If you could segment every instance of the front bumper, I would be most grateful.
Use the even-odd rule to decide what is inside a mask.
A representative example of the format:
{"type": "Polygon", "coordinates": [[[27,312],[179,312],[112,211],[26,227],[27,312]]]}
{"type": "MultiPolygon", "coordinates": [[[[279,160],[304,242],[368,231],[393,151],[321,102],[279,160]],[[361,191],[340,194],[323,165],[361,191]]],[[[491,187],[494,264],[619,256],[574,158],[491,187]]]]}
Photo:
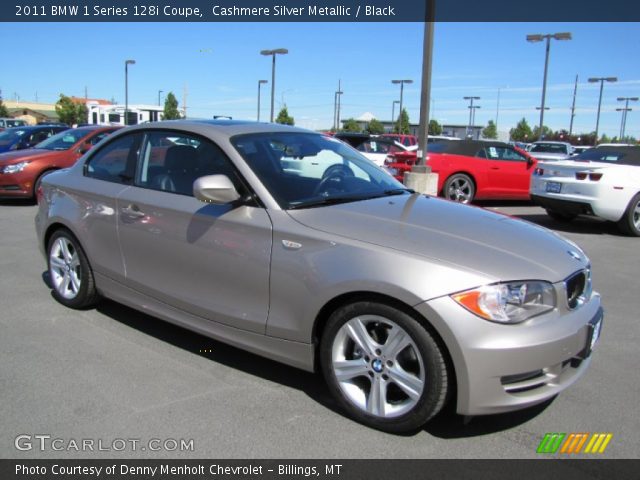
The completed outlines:
{"type": "Polygon", "coordinates": [[[22,172],[18,173],[6,174],[0,173],[0,198],[29,198],[33,196],[33,181],[31,177],[26,175],[22,172]]]}
{"type": "Polygon", "coordinates": [[[442,297],[416,306],[417,310],[435,326],[447,346],[454,366],[457,383],[457,413],[468,415],[493,414],[521,409],[541,403],[560,393],[583,375],[591,361],[591,336],[597,321],[602,325],[603,312],[599,295],[594,293],[589,302],[574,310],[561,306],[549,313],[515,325],[504,325],[486,321],[469,312],[448,297],[442,297]]]}

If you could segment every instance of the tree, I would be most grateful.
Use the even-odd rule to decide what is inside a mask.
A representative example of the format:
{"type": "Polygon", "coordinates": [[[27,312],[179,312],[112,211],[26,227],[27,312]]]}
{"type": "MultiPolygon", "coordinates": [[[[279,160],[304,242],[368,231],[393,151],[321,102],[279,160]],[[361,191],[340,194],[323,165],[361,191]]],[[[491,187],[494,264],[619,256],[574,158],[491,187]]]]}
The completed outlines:
{"type": "Polygon", "coordinates": [[[554,132],[548,127],[543,125],[542,131],[542,135],[540,135],[539,128],[539,126],[535,126],[532,133],[533,137],[539,140],[549,139],[553,138],[554,134],[554,132]]]}
{"type": "Polygon", "coordinates": [[[510,137],[512,141],[529,142],[532,138],[532,131],[525,118],[522,118],[515,127],[510,130],[510,137]]]}
{"type": "MultiPolygon", "coordinates": [[[[612,143],[612,140],[606,134],[602,134],[602,135],[597,143],[612,143]]],[[[595,134],[594,135],[595,137],[595,134]]]]}
{"type": "Polygon", "coordinates": [[[350,118],[344,121],[342,131],[347,132],[361,132],[362,130],[359,123],[353,118],[350,118]]]}
{"type": "Polygon", "coordinates": [[[294,118],[290,116],[289,117],[288,110],[286,104],[285,104],[280,111],[275,121],[275,122],[280,124],[291,125],[291,126],[295,125],[294,118]]]}
{"type": "Polygon", "coordinates": [[[407,112],[404,107],[399,115],[397,122],[394,129],[394,133],[405,134],[410,134],[410,126],[409,117],[407,112]]]}
{"type": "Polygon", "coordinates": [[[378,134],[383,134],[384,132],[384,127],[382,123],[378,120],[376,119],[372,119],[369,123],[367,127],[367,131],[371,134],[373,135],[378,134]]]}
{"type": "Polygon", "coordinates": [[[175,96],[172,92],[169,92],[165,99],[163,117],[164,120],[171,120],[178,119],[182,118],[182,117],[178,109],[178,102],[175,96]]]}
{"type": "Polygon", "coordinates": [[[495,124],[492,120],[489,120],[487,125],[482,131],[482,137],[488,139],[497,139],[498,135],[497,128],[495,124]]]}
{"type": "Polygon", "coordinates": [[[86,105],[82,103],[76,103],[69,97],[60,93],[60,97],[55,106],[55,110],[60,121],[69,125],[75,125],[88,122],[88,111],[86,105]]]}
{"type": "Polygon", "coordinates": [[[433,119],[432,118],[429,122],[428,127],[428,134],[431,135],[441,135],[442,133],[442,127],[438,122],[437,120],[433,119]]]}
{"type": "Polygon", "coordinates": [[[4,104],[2,100],[2,98],[0,98],[0,117],[9,117],[9,113],[7,108],[4,104]]]}

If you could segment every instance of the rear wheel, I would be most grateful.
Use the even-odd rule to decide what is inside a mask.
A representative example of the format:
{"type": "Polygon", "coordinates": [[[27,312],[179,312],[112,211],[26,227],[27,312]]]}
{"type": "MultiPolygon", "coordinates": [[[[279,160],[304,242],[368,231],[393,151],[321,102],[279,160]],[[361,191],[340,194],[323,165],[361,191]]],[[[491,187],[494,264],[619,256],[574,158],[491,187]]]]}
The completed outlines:
{"type": "Polygon", "coordinates": [[[625,234],[633,236],[640,236],[640,192],[632,198],[622,218],[618,222],[619,229],[625,234]]]}
{"type": "Polygon", "coordinates": [[[475,185],[472,179],[468,175],[459,173],[453,175],[446,180],[443,190],[444,197],[449,200],[467,204],[472,202],[475,196],[475,185]]]}
{"type": "Polygon", "coordinates": [[[330,317],[322,337],[320,355],[324,376],[333,395],[348,414],[362,423],[374,428],[393,433],[409,432],[418,429],[441,410],[447,394],[448,384],[447,369],[442,351],[433,337],[424,327],[408,314],[385,304],[370,302],[358,302],[339,309],[330,317]]]}
{"type": "Polygon", "coordinates": [[[553,219],[553,220],[564,223],[569,222],[576,218],[576,214],[572,214],[564,213],[549,209],[546,210],[547,215],[553,219]]]}
{"type": "Polygon", "coordinates": [[[92,270],[84,252],[73,235],[68,230],[59,230],[52,235],[48,245],[48,256],[49,276],[54,296],[59,302],[68,307],[78,309],[85,308],[93,305],[97,302],[98,296],[96,289],[92,270]]]}

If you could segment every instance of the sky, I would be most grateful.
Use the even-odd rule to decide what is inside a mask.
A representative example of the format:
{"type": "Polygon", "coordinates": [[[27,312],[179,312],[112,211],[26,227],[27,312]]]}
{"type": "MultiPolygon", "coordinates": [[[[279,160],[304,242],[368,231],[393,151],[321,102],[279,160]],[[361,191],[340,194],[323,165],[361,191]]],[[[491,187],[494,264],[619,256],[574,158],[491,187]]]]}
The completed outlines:
{"type": "MultiPolygon", "coordinates": [[[[129,67],[129,104],[158,104],[158,91],[173,92],[183,107],[185,90],[188,117],[201,118],[224,115],[239,119],[257,119],[258,79],[271,80],[271,58],[260,55],[260,49],[288,48],[290,54],[277,56],[275,94],[275,113],[285,104],[299,126],[318,130],[332,127],[335,91],[341,81],[342,99],[341,118],[358,117],[368,111],[381,120],[390,120],[394,100],[399,100],[400,88],[391,79],[412,79],[415,83],[405,86],[403,102],[413,123],[419,119],[424,23],[6,23],[0,25],[0,42],[4,47],[4,64],[0,74],[0,87],[3,99],[55,103],[60,93],[84,97],[111,99],[124,104],[124,60],[133,58],[137,63],[129,67]]],[[[572,32],[572,41],[551,41],[546,103],[545,124],[554,130],[569,128],[575,78],[579,75],[573,133],[587,133],[595,130],[600,83],[588,83],[587,78],[617,76],[618,82],[604,84],[599,132],[612,136],[619,135],[622,103],[616,98],[640,96],[640,23],[436,23],[434,36],[431,117],[443,124],[467,125],[469,118],[468,102],[463,96],[479,96],[475,124],[484,125],[497,119],[498,131],[508,131],[524,116],[532,127],[538,125],[545,55],[544,43],[528,43],[526,34],[572,32]]],[[[640,102],[634,103],[627,119],[626,134],[640,138],[640,102]]],[[[270,83],[262,87],[261,120],[269,119],[270,83]]]]}

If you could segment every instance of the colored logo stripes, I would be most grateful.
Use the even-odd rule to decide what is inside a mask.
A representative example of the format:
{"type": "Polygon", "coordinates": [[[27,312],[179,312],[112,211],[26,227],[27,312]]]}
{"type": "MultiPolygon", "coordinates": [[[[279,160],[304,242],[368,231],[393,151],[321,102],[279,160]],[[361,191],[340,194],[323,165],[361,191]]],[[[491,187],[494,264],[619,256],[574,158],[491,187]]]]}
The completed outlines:
{"type": "Polygon", "coordinates": [[[606,449],[613,436],[613,433],[572,433],[568,434],[564,433],[546,433],[537,449],[537,453],[546,454],[562,453],[563,454],[577,454],[581,453],[590,454],[602,454],[606,449]]]}

